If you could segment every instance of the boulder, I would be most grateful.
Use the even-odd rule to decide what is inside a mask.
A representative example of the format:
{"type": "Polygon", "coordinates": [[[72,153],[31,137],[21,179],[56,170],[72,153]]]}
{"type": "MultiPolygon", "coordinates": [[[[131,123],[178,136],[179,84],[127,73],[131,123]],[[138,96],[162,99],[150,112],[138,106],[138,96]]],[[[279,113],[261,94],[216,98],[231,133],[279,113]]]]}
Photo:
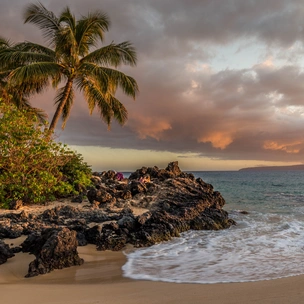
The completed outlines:
{"type": "Polygon", "coordinates": [[[0,264],[1,264],[5,263],[8,259],[13,257],[14,255],[13,251],[11,250],[7,244],[5,244],[1,239],[0,241],[0,264]]]}
{"type": "MultiPolygon", "coordinates": [[[[27,275],[24,277],[31,277],[50,272],[55,269],[60,269],[76,265],[81,265],[84,261],[79,256],[77,250],[77,244],[76,231],[71,231],[67,228],[60,228],[56,229],[46,229],[42,231],[41,235],[31,236],[31,241],[27,240],[27,245],[35,255],[36,259],[30,263],[27,275]]],[[[23,243],[22,248],[26,247],[23,243]]]]}
{"type": "Polygon", "coordinates": [[[9,209],[12,210],[17,210],[21,208],[22,206],[23,208],[23,204],[22,200],[14,200],[10,202],[9,205],[9,209]]]}

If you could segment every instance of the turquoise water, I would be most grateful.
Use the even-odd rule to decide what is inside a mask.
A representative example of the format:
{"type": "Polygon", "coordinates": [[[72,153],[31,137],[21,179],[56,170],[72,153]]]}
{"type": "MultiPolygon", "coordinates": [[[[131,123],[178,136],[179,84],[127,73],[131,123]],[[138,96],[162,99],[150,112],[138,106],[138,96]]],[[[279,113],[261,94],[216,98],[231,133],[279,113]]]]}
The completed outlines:
{"type": "Polygon", "coordinates": [[[190,231],[185,233],[179,238],[147,248],[139,249],[127,254],[128,260],[123,267],[124,276],[136,279],[142,279],[158,281],[199,283],[239,282],[265,280],[304,274],[304,264],[303,260],[304,244],[304,171],[289,171],[277,172],[269,171],[249,172],[239,171],[237,172],[193,172],[196,177],[201,177],[204,181],[213,185],[215,190],[220,191],[226,201],[224,208],[237,223],[237,225],[223,231],[190,231]],[[239,212],[247,210],[248,214],[243,214],[239,212]]]}
{"type": "Polygon", "coordinates": [[[267,171],[250,172],[239,171],[235,172],[195,172],[195,177],[201,177],[204,181],[212,184],[215,190],[219,191],[226,200],[226,204],[225,208],[227,211],[235,209],[253,210],[261,212],[276,212],[289,213],[298,212],[300,207],[302,213],[304,206],[304,171],[285,171],[281,172],[267,171]]]}

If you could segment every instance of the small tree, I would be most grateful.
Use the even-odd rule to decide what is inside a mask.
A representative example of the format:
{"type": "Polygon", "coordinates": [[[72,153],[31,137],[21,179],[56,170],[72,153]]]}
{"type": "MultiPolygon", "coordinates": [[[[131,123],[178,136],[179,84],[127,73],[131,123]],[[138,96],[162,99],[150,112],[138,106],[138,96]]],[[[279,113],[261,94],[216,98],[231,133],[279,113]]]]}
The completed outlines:
{"type": "Polygon", "coordinates": [[[52,199],[58,196],[66,196],[70,194],[76,194],[75,184],[81,175],[84,188],[89,182],[90,169],[77,154],[69,149],[64,145],[54,142],[51,136],[46,124],[41,122],[33,111],[17,109],[14,105],[10,105],[0,100],[0,205],[5,208],[11,200],[21,199],[24,203],[37,203],[52,199]],[[65,177],[63,168],[76,162],[83,173],[75,172],[71,169],[65,177]],[[73,181],[68,175],[74,175],[73,181]]]}

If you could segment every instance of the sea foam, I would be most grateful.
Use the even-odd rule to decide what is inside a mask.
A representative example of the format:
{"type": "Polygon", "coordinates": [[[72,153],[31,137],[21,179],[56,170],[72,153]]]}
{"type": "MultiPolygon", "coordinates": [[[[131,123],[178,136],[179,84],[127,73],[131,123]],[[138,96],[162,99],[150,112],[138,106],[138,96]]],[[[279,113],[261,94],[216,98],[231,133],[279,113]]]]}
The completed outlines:
{"type": "Polygon", "coordinates": [[[248,215],[244,215],[237,212],[231,212],[231,217],[235,219],[238,224],[230,229],[217,231],[189,231],[182,234],[180,238],[175,238],[170,241],[147,248],[138,249],[127,254],[127,262],[123,267],[124,276],[135,279],[182,283],[209,283],[232,282],[243,282],[273,279],[304,274],[303,252],[304,246],[304,226],[303,221],[295,219],[292,215],[252,212],[248,215]]]}

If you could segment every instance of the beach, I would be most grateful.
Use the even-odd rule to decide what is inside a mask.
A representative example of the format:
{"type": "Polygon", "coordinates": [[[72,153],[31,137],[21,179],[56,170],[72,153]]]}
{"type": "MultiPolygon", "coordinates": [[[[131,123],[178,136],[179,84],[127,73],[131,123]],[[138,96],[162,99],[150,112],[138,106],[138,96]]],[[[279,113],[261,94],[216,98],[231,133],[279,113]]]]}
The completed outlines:
{"type": "Polygon", "coordinates": [[[129,304],[145,303],[150,304],[163,303],[167,304],[172,303],[236,304],[253,303],[277,304],[296,303],[302,303],[304,298],[304,275],[280,279],[245,283],[203,284],[182,284],[134,280],[123,277],[121,269],[126,260],[124,252],[98,252],[92,244],[87,246],[78,248],[79,254],[86,262],[82,265],[54,271],[48,274],[30,278],[24,278],[29,262],[35,258],[27,253],[19,253],[0,267],[1,304],[14,304],[18,303],[29,304],[114,304],[122,303],[129,304]]]}
{"type": "MultiPolygon", "coordinates": [[[[200,262],[206,262],[208,256],[213,258],[207,266],[214,266],[214,260],[219,253],[222,264],[216,272],[231,279],[245,264],[248,270],[263,278],[265,268],[271,269],[274,275],[289,277],[248,282],[203,284],[199,283],[173,283],[157,281],[158,274],[156,270],[156,281],[138,280],[125,277],[122,268],[127,261],[127,256],[133,249],[128,247],[122,251],[97,251],[95,245],[77,246],[79,256],[85,260],[83,265],[53,271],[47,274],[29,278],[23,278],[27,273],[29,264],[35,257],[27,253],[19,253],[0,266],[0,278],[1,304],[100,304],[143,304],[166,303],[241,304],[254,303],[271,304],[302,303],[304,298],[304,275],[294,275],[295,271],[302,273],[302,236],[304,211],[302,205],[304,194],[298,189],[303,189],[302,183],[295,183],[303,180],[300,172],[292,178],[286,179],[287,172],[273,177],[272,174],[254,175],[243,172],[197,173],[225,193],[228,202],[226,207],[230,209],[230,214],[238,224],[230,229],[219,232],[196,231],[193,238],[189,238],[189,233],[176,239],[177,243],[175,248],[163,243],[157,250],[174,259],[174,263],[183,264],[183,269],[191,272],[190,261],[198,271],[202,273],[202,278],[212,279],[212,274],[200,262]],[[183,243],[187,236],[194,245],[192,249],[183,243]],[[175,255],[177,247],[180,253],[185,252],[189,255],[175,255]],[[247,215],[233,210],[249,210],[247,215]],[[209,249],[201,244],[202,239],[208,245],[209,249]],[[257,192],[252,191],[253,186],[257,192]],[[233,258],[229,263],[229,257],[233,258]]],[[[38,214],[52,207],[59,207],[63,204],[86,210],[85,204],[75,204],[68,202],[54,202],[45,206],[41,205],[26,207],[16,211],[1,210],[1,214],[24,211],[38,214]]],[[[148,261],[150,268],[157,269],[153,255],[158,259],[163,258],[149,249],[148,261]]],[[[12,247],[18,246],[27,236],[5,240],[12,247]]],[[[166,279],[185,279],[182,273],[172,269],[173,276],[165,276],[166,279]]],[[[136,270],[144,274],[148,271],[139,267],[140,263],[135,263],[136,270]]],[[[146,210],[134,208],[134,212],[139,215],[146,210]]],[[[163,264],[169,269],[170,265],[165,259],[163,264]]],[[[133,259],[144,261],[138,254],[133,259]]],[[[246,280],[242,276],[239,280],[246,280]]]]}

